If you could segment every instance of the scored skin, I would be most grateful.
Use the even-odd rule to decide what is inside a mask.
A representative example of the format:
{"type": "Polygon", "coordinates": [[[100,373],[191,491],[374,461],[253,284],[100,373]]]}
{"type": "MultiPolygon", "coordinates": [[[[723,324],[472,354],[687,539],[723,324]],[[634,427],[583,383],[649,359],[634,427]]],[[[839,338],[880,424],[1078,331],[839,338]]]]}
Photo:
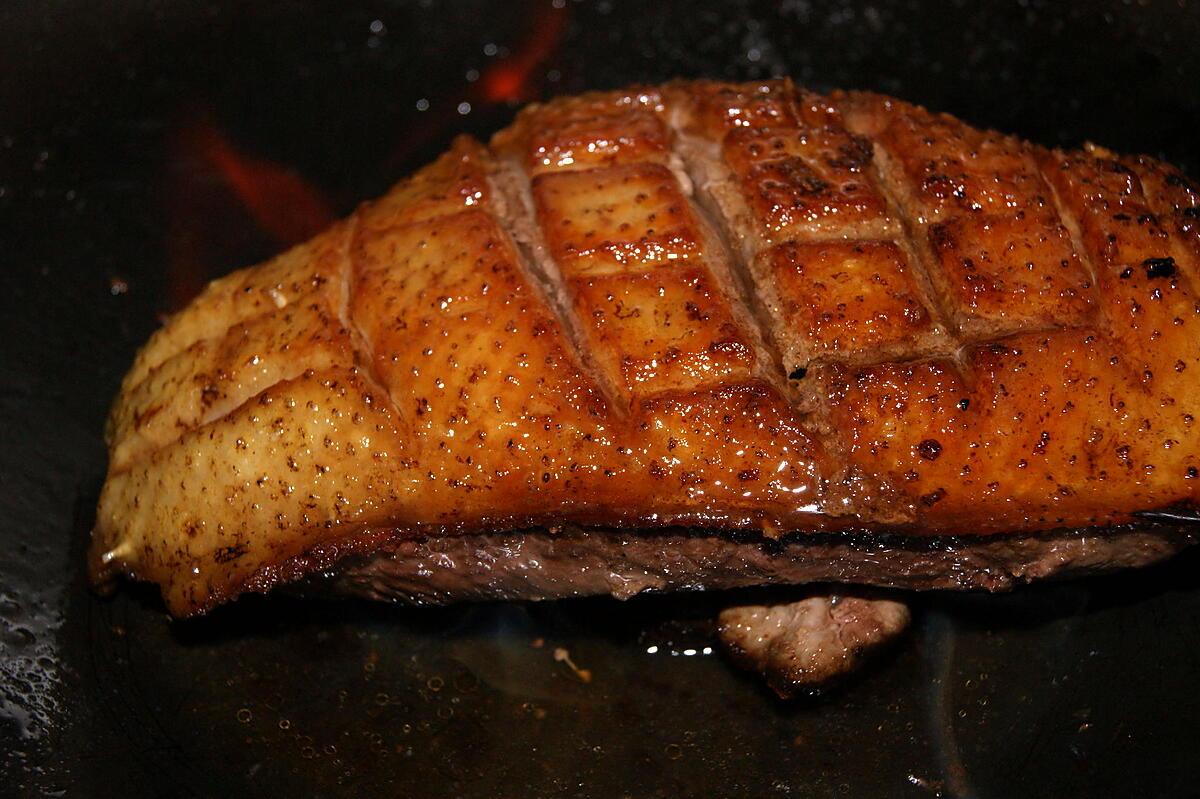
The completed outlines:
{"type": "Polygon", "coordinates": [[[124,382],[109,424],[110,465],[90,554],[94,579],[122,572],[160,583],[173,614],[198,613],[245,590],[260,590],[394,538],[572,523],[637,527],[683,525],[780,533],[866,527],[963,534],[1123,523],[1135,512],[1196,499],[1197,263],[1196,192],[1174,170],[1147,159],[1119,159],[1101,151],[1050,153],[899,102],[863,95],[820,97],[781,81],[749,86],[681,82],[658,90],[591,94],[530,108],[488,148],[462,138],[439,160],[304,246],[215,282],[149,340],[124,382]],[[498,159],[514,162],[531,198],[528,210],[497,187],[498,159]],[[541,269],[512,232],[523,214],[542,238],[553,269],[541,269]],[[812,416],[779,388],[788,373],[815,399],[812,416]]]}
{"type": "Polygon", "coordinates": [[[918,352],[943,351],[952,345],[937,314],[931,313],[925,271],[917,269],[896,210],[883,191],[873,162],[871,140],[848,131],[841,112],[828,99],[794,87],[785,80],[738,86],[711,83],[683,84],[671,93],[681,150],[698,191],[724,223],[733,248],[739,251],[765,326],[782,358],[781,371],[802,378],[808,369],[827,362],[875,362],[918,352]]]}
{"type": "MultiPolygon", "coordinates": [[[[355,341],[355,358],[342,380],[353,386],[329,412],[330,401],[305,395],[327,377],[319,372],[273,390],[301,393],[251,397],[238,411],[189,431],[129,465],[113,465],[101,499],[92,554],[93,574],[120,569],[160,583],[172,613],[193,614],[241,591],[267,585],[276,573],[294,574],[336,549],[351,551],[382,528],[415,535],[427,529],[504,529],[550,523],[612,521],[633,526],[720,523],[732,528],[803,527],[801,516],[816,516],[819,453],[798,417],[770,387],[752,379],[714,385],[701,391],[668,391],[641,398],[633,406],[613,408],[586,375],[498,217],[487,178],[489,154],[477,145],[459,141],[454,152],[377,203],[365,206],[346,224],[339,275],[345,307],[330,327],[346,327],[355,341]],[[356,422],[355,397],[379,419],[359,436],[356,422]],[[351,491],[369,483],[379,494],[351,491]],[[255,410],[270,398],[269,415],[255,410]]],[[[122,416],[131,391],[122,397],[114,415],[122,416]]],[[[180,348],[183,335],[160,338],[180,348]]],[[[175,353],[155,355],[159,365],[175,353]]]]}
{"type": "MultiPolygon", "coordinates": [[[[1022,327],[1037,329],[1046,323],[1039,301],[1015,291],[1010,319],[997,322],[994,343],[968,345],[952,359],[829,370],[826,383],[835,427],[849,432],[851,460],[865,470],[893,475],[924,522],[946,513],[972,520],[982,532],[1011,526],[1015,513],[1025,527],[1082,526],[1122,520],[1131,506],[1150,508],[1195,500],[1198,439],[1192,420],[1200,309],[1193,288],[1196,258],[1195,244],[1158,225],[1132,172],[1089,153],[1047,153],[1001,137],[975,132],[955,120],[880,97],[851,97],[853,123],[888,146],[892,126],[948,129],[938,142],[972,141],[971,147],[948,148],[893,175],[899,196],[938,192],[907,210],[914,236],[931,235],[949,219],[969,219],[968,226],[999,208],[1029,216],[1050,214],[1047,183],[1065,214],[1061,223],[1073,229],[1078,263],[1088,262],[1092,274],[1077,283],[1093,313],[1064,301],[1058,329],[1001,337],[1016,318],[1022,327]],[[1163,258],[1173,258],[1174,270],[1147,268],[1163,258]],[[948,194],[942,191],[943,176],[956,188],[948,194]],[[920,219],[938,219],[927,232],[920,219]],[[936,172],[933,183],[921,170],[936,172]]],[[[1049,272],[1057,278],[1076,267],[1057,248],[1030,262],[1027,273],[1049,272]]],[[[1010,233],[1018,249],[1027,244],[1016,227],[1010,233]]],[[[978,332],[964,327],[960,339],[969,343],[978,332]]]]}

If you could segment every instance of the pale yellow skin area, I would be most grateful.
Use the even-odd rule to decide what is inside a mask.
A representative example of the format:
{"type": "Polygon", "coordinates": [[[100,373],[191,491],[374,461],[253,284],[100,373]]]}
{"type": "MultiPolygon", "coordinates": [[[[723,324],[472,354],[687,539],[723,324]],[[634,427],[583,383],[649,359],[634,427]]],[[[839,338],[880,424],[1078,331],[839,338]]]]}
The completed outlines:
{"type": "Polygon", "coordinates": [[[750,86],[697,83],[571,98],[528,109],[488,147],[461,138],[445,156],[303,246],[216,281],[150,339],[126,377],[107,428],[111,456],[90,553],[94,578],[126,573],[158,583],[173,614],[190,614],[383,544],[389,536],[576,523],[649,527],[676,523],[779,532],[904,525],[906,530],[969,533],[1125,522],[1133,511],[1196,499],[1200,373],[1197,236],[1185,211],[1198,198],[1167,166],[1099,151],[1052,153],[908,105],[866,95],[819,97],[782,81],[750,86]]]}

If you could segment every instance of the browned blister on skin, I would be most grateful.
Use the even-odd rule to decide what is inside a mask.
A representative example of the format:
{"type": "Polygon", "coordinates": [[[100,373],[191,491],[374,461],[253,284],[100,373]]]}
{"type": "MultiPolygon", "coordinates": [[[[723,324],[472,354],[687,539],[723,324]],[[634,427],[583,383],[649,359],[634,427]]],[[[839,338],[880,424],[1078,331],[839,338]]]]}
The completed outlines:
{"type": "MultiPolygon", "coordinates": [[[[863,94],[821,96],[782,80],[740,85],[700,82],[585,95],[530,107],[488,146],[460,137],[443,157],[303,246],[216,281],[150,339],[127,375],[109,421],[110,462],[89,558],[95,580],[125,573],[160,583],[172,613],[196,614],[238,594],[334,567],[347,554],[399,553],[398,543],[538,530],[566,525],[611,529],[691,528],[705,538],[676,559],[703,575],[722,573],[712,536],[740,532],[738,561],[759,563],[737,585],[832,569],[774,568],[745,542],[787,535],[780,552],[812,533],[838,533],[845,548],[881,531],[922,534],[1097,535],[1146,511],[1195,502],[1200,483],[1195,415],[1200,401],[1200,191],[1169,165],[1102,151],[1050,152],[898,101],[863,94]]],[[[1045,547],[1009,547],[1004,575],[958,574],[954,584],[998,586],[1092,560],[1068,554],[1051,564],[1045,547]]],[[[895,584],[932,585],[928,556],[912,549],[895,584]]],[[[847,563],[850,580],[870,561],[878,583],[888,544],[847,563]]],[[[1154,544],[1109,561],[1145,563],[1183,545],[1154,544]]],[[[691,585],[686,574],[637,584],[691,585]]],[[[516,571],[495,583],[512,596],[516,571]]]]}

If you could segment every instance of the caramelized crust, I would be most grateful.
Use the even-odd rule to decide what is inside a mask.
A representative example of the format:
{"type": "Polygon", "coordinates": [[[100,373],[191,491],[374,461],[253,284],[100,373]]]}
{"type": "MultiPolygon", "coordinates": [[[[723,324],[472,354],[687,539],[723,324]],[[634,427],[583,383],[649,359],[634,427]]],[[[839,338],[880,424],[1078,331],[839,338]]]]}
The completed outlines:
{"type": "Polygon", "coordinates": [[[634,529],[680,526],[761,537],[841,531],[968,535],[1128,525],[1138,512],[1196,502],[1200,446],[1195,420],[1200,400],[1200,191],[1169,165],[1102,151],[1050,152],[898,101],[862,94],[819,96],[782,80],[743,85],[699,82],[562,99],[528,108],[487,147],[463,137],[443,157],[305,245],[215,282],[150,339],[126,377],[109,421],[110,462],[89,558],[95,580],[122,572],[160,583],[171,612],[182,615],[410,539],[573,525],[634,529]]]}
{"type": "Polygon", "coordinates": [[[654,114],[639,110],[564,120],[561,128],[550,128],[533,137],[528,166],[533,174],[564,169],[586,169],[642,161],[666,163],[669,155],[667,129],[662,120],[654,114]]]}
{"type": "Polygon", "coordinates": [[[670,170],[658,164],[635,164],[604,169],[559,172],[537,176],[532,185],[539,218],[552,255],[559,260],[564,274],[629,272],[650,266],[703,257],[699,232],[682,191],[670,170]]]}
{"type": "Polygon", "coordinates": [[[931,319],[920,300],[906,252],[892,242],[864,240],[798,244],[791,242],[771,247],[755,270],[764,295],[770,298],[772,315],[792,334],[784,362],[801,366],[817,360],[881,360],[889,353],[899,356],[910,350],[914,341],[926,341],[933,332],[931,319]]]}
{"type": "Polygon", "coordinates": [[[991,132],[974,129],[949,116],[930,114],[922,109],[880,98],[870,98],[858,112],[887,118],[877,141],[898,166],[907,207],[915,211],[916,222],[935,221],[962,213],[1005,214],[1018,211],[1035,216],[1050,209],[1049,194],[1037,171],[1027,145],[1017,140],[991,132]]]}
{"type": "Polygon", "coordinates": [[[734,319],[725,300],[703,267],[681,266],[633,275],[592,275],[567,281],[577,314],[584,320],[589,348],[624,393],[633,396],[670,389],[748,379],[755,358],[752,346],[734,319]]]}
{"type": "Polygon", "coordinates": [[[1085,324],[1092,312],[1092,283],[1072,245],[1066,228],[1053,217],[1032,218],[1020,211],[1009,215],[979,215],[955,218],[929,226],[928,238],[933,257],[930,279],[944,308],[949,309],[952,324],[967,338],[979,340],[1029,328],[1085,324]]]}
{"type": "Polygon", "coordinates": [[[897,229],[888,214],[886,204],[868,176],[872,155],[871,142],[839,128],[784,129],[739,127],[726,136],[723,148],[724,159],[739,182],[741,194],[746,198],[764,241],[773,242],[808,237],[856,225],[864,235],[884,235],[897,229]]]}

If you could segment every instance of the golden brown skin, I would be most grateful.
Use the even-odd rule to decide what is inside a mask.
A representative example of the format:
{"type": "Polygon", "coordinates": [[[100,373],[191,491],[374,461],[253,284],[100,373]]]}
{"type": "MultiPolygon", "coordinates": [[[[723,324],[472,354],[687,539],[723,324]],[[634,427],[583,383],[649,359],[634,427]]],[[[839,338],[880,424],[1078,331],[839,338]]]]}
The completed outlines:
{"type": "Polygon", "coordinates": [[[1197,500],[1200,323],[1198,191],[1169,166],[1101,151],[1052,152],[887,98],[839,93],[825,98],[778,81],[745,86],[697,82],[563,99],[528,108],[487,147],[462,138],[442,158],[305,245],[213,283],[145,345],[123,385],[109,424],[110,464],[90,553],[94,579],[124,573],[159,583],[171,612],[184,616],[406,536],[575,524],[644,528],[677,525],[781,533],[868,529],[963,534],[1100,526],[1128,522],[1135,512],[1197,500]]]}

